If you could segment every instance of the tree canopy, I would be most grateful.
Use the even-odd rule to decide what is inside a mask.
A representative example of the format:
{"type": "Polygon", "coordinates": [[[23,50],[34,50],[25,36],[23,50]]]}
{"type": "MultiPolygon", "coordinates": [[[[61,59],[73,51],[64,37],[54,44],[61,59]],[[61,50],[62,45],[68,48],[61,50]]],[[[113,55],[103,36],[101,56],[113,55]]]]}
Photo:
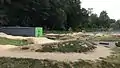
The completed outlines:
{"type": "Polygon", "coordinates": [[[0,25],[3,26],[18,26],[31,27],[35,27],[39,26],[45,28],[45,29],[56,30],[68,30],[69,28],[73,28],[71,29],[76,30],[86,28],[109,28],[112,26],[110,25],[117,22],[114,20],[115,19],[110,19],[106,11],[102,11],[99,16],[96,14],[91,12],[94,10],[91,8],[87,9],[83,8],[81,8],[81,1],[79,0],[0,0],[0,25]]]}

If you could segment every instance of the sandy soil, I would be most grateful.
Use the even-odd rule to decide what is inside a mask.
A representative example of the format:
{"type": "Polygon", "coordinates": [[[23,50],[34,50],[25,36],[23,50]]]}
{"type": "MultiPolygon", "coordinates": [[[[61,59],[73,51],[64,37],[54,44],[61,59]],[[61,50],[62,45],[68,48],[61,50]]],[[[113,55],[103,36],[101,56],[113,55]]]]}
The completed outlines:
{"type": "Polygon", "coordinates": [[[72,61],[73,62],[78,60],[79,59],[88,60],[92,60],[99,59],[99,57],[106,57],[110,55],[111,55],[112,50],[111,52],[111,50],[107,48],[102,46],[98,46],[95,50],[94,52],[90,52],[86,54],[82,53],[50,53],[46,52],[48,53],[36,52],[27,52],[23,51],[25,52],[21,51],[12,51],[8,50],[11,48],[15,48],[15,46],[9,45],[5,45],[7,46],[3,45],[5,46],[0,45],[0,50],[1,48],[0,53],[0,57],[12,57],[21,58],[25,58],[40,59],[48,59],[60,61],[72,61]]]}
{"type": "MultiPolygon", "coordinates": [[[[100,57],[106,57],[112,54],[111,53],[112,51],[110,49],[103,46],[97,46],[97,48],[93,51],[95,52],[90,52],[86,54],[82,53],[44,53],[32,52],[20,51],[16,51],[18,50],[14,51],[13,51],[9,49],[16,48],[17,48],[17,46],[9,45],[0,45],[0,57],[11,57],[22,58],[26,58],[41,59],[48,59],[62,61],[77,61],[79,59],[90,60],[94,60],[99,58],[100,57]]],[[[48,39],[43,37],[39,38],[26,37],[14,36],[8,35],[1,33],[0,32],[0,37],[4,37],[12,39],[27,39],[28,41],[32,41],[36,44],[42,44],[49,43],[58,42],[60,41],[52,40],[48,39]]],[[[74,35],[76,35],[75,33],[74,35]]]]}
{"type": "Polygon", "coordinates": [[[33,42],[35,44],[40,44],[51,43],[58,42],[60,41],[48,39],[44,37],[37,38],[33,37],[28,37],[16,36],[9,35],[2,33],[0,33],[0,37],[4,37],[10,39],[15,39],[22,40],[26,40],[30,42],[33,42]]]}
{"type": "Polygon", "coordinates": [[[17,48],[19,46],[9,45],[0,45],[0,51],[7,51],[5,50],[9,51],[8,50],[13,48],[17,48]]]}
{"type": "Polygon", "coordinates": [[[60,41],[48,39],[44,37],[39,37],[41,38],[27,38],[27,41],[33,42],[35,44],[42,44],[51,43],[60,42],[60,41]]]}

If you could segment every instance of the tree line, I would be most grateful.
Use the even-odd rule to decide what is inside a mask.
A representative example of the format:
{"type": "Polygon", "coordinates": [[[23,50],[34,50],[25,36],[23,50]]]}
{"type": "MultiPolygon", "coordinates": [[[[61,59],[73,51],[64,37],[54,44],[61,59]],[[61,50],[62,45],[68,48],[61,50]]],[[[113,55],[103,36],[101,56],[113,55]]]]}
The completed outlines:
{"type": "Polygon", "coordinates": [[[110,19],[106,11],[102,11],[99,16],[97,14],[93,13],[92,12],[92,8],[86,9],[81,7],[81,1],[79,0],[0,0],[0,26],[14,26],[31,27],[43,27],[44,29],[51,30],[69,30],[70,27],[73,30],[90,29],[94,29],[92,28],[99,29],[104,29],[113,28],[118,29],[120,24],[120,20],[110,19]]]}

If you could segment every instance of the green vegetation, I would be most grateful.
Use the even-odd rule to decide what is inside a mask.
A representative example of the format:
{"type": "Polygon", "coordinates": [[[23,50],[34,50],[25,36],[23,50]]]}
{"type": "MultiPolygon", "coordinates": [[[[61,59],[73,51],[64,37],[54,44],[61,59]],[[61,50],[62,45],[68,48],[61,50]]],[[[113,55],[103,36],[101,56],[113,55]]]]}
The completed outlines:
{"type": "Polygon", "coordinates": [[[94,13],[91,12],[93,12],[93,8],[86,9],[81,7],[81,1],[79,0],[43,0],[16,0],[18,1],[12,0],[0,0],[0,25],[3,26],[15,26],[34,27],[38,27],[40,26],[47,30],[66,30],[68,31],[70,27],[73,31],[79,31],[85,29],[85,30],[90,29],[100,30],[98,29],[105,30],[109,28],[118,29],[119,29],[120,25],[120,20],[110,19],[106,11],[101,11],[100,16],[94,13]]]}
{"type": "MultiPolygon", "coordinates": [[[[113,53],[113,55],[109,56],[106,58],[104,58],[104,60],[110,63],[116,63],[117,64],[120,63],[120,48],[118,47],[116,47],[111,50],[115,51],[113,53]]],[[[120,65],[120,64],[119,64],[119,65],[120,65]]]]}
{"type": "Polygon", "coordinates": [[[116,46],[119,47],[120,47],[120,42],[115,43],[116,46]]]}
{"type": "MultiPolygon", "coordinates": [[[[101,60],[91,61],[93,60],[81,60],[81,59],[75,62],[66,62],[51,60],[46,59],[44,60],[31,59],[23,58],[25,59],[21,58],[14,58],[4,57],[0,57],[0,68],[119,68],[120,66],[120,48],[118,47],[111,49],[114,51],[113,54],[114,55],[109,56],[106,58],[104,58],[100,57],[101,60]]],[[[90,45],[87,44],[91,44],[90,43],[86,43],[86,42],[83,43],[79,41],[71,41],[73,42],[65,43],[67,42],[59,44],[58,47],[51,47],[52,45],[49,47],[47,47],[49,49],[46,49],[46,47],[44,48],[45,52],[48,51],[52,52],[55,51],[70,52],[85,52],[93,49],[96,48],[90,45]],[[83,47],[85,46],[82,47],[82,45],[83,45],[86,44],[89,46],[85,47],[87,46],[83,47]]],[[[45,46],[48,46],[47,45],[43,45],[43,47],[45,46]]]]}
{"type": "Polygon", "coordinates": [[[3,45],[12,45],[21,46],[31,44],[29,43],[25,40],[20,40],[10,39],[2,37],[0,37],[0,44],[3,45]]]}
{"type": "Polygon", "coordinates": [[[100,37],[95,37],[94,40],[97,41],[120,41],[120,37],[110,36],[102,36],[100,37]]]}
{"type": "MultiPolygon", "coordinates": [[[[110,28],[115,29],[119,29],[120,27],[120,20],[110,19],[110,18],[105,10],[100,13],[100,16],[97,16],[97,14],[92,13],[92,8],[87,9],[83,8],[81,8],[81,4],[80,0],[0,0],[0,26],[15,26],[34,27],[38,27],[40,26],[47,30],[67,30],[65,31],[71,30],[75,31],[86,30],[90,31],[91,29],[94,30],[107,30],[110,28]]],[[[11,58],[7,58],[1,57],[0,60],[0,68],[120,68],[120,48],[115,48],[115,54],[106,58],[100,58],[103,60],[94,61],[80,60],[77,62],[62,62],[50,60],[41,60],[29,59],[25,59],[19,58],[21,59],[11,58]]],[[[79,41],[71,41],[68,43],[64,43],[49,45],[50,46],[42,45],[44,47],[41,49],[36,50],[36,52],[76,52],[80,53],[81,52],[85,52],[90,51],[96,48],[95,46],[89,45],[86,43],[82,43],[79,41]]],[[[1,37],[0,40],[0,44],[3,45],[13,45],[20,46],[30,44],[25,40],[16,40],[4,38],[1,37]]],[[[96,37],[95,40],[102,41],[120,41],[120,38],[116,37],[111,37],[113,36],[107,37],[108,36],[104,36],[102,37],[96,37]]],[[[66,33],[64,32],[59,32],[59,31],[55,33],[66,33]]]]}
{"type": "Polygon", "coordinates": [[[46,34],[52,33],[55,34],[66,34],[71,33],[73,32],[67,31],[62,31],[56,30],[58,31],[53,30],[51,31],[45,31],[46,34]]]}
{"type": "Polygon", "coordinates": [[[112,60],[99,60],[95,61],[85,60],[80,60],[76,62],[63,62],[51,60],[41,60],[31,59],[15,58],[1,57],[0,60],[0,68],[119,68],[120,66],[120,56],[116,61],[112,60]],[[111,62],[112,61],[114,62],[111,62]],[[116,62],[117,61],[119,62],[116,62]]]}
{"type": "Polygon", "coordinates": [[[78,52],[76,53],[86,52],[90,51],[96,48],[95,46],[88,44],[85,43],[80,41],[71,41],[69,42],[61,43],[50,45],[51,44],[47,45],[42,45],[42,49],[39,49],[35,51],[38,52],[61,52],[65,53],[70,52],[78,52]]]}

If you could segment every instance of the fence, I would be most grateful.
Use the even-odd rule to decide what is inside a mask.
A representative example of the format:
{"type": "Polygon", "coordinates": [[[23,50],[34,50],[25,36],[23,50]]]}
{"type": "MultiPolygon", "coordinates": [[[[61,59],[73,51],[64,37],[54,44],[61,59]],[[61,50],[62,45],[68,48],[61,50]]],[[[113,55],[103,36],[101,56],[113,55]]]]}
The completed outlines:
{"type": "Polygon", "coordinates": [[[26,36],[39,37],[43,35],[43,29],[40,27],[1,27],[0,30],[0,32],[3,32],[10,35],[19,36],[26,36]]]}

